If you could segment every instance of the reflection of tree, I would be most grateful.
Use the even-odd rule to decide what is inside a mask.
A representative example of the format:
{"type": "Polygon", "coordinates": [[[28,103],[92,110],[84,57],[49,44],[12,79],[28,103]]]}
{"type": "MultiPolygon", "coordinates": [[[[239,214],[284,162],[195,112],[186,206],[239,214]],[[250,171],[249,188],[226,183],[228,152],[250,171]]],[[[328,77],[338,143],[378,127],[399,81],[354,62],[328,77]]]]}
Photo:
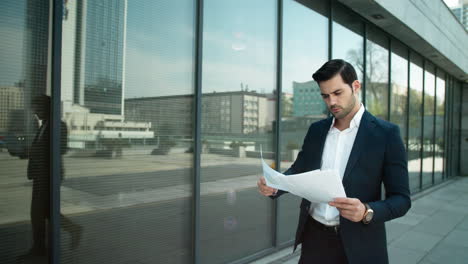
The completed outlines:
{"type": "Polygon", "coordinates": [[[422,96],[422,92],[414,89],[410,89],[409,93],[410,99],[411,97],[411,102],[409,105],[409,125],[411,128],[415,128],[420,127],[421,123],[421,116],[422,96]]]}
{"type": "Polygon", "coordinates": [[[282,112],[282,116],[285,117],[291,117],[293,114],[293,103],[291,98],[284,96],[284,93],[282,97],[281,96],[282,112]]]}
{"type": "MultiPolygon", "coordinates": [[[[369,41],[367,42],[366,57],[366,72],[365,76],[366,90],[366,100],[367,104],[366,106],[370,112],[380,117],[386,118],[387,107],[386,105],[388,93],[386,94],[388,78],[387,80],[388,61],[387,57],[388,55],[385,49],[369,41]]],[[[356,69],[362,73],[364,72],[364,65],[363,48],[348,50],[346,58],[356,69]]]]}

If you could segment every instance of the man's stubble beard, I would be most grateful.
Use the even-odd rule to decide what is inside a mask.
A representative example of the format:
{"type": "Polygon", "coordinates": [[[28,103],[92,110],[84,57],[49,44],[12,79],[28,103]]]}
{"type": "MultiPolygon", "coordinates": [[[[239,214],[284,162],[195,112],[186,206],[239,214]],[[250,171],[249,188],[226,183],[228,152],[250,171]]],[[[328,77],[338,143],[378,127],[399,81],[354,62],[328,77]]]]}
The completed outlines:
{"type": "Polygon", "coordinates": [[[356,100],[357,102],[354,92],[352,95],[352,101],[349,107],[343,108],[342,109],[341,113],[337,114],[339,115],[332,114],[335,118],[336,119],[342,119],[351,113],[351,112],[354,108],[356,104],[356,100]]]}

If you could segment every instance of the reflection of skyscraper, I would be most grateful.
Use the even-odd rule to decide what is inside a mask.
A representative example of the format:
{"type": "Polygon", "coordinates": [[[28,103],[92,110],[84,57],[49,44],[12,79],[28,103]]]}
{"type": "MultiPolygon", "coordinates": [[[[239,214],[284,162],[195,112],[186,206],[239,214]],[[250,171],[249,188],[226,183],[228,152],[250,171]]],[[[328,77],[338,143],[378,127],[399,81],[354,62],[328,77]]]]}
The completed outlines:
{"type": "Polygon", "coordinates": [[[90,109],[91,113],[114,114],[123,115],[124,70],[125,52],[126,16],[127,0],[101,0],[99,1],[86,1],[82,10],[83,14],[82,18],[86,20],[86,27],[82,29],[85,40],[81,52],[84,52],[84,77],[83,81],[84,93],[84,106],[90,109]]]}
{"type": "Polygon", "coordinates": [[[151,123],[147,122],[130,122],[125,120],[123,110],[125,62],[126,20],[127,0],[101,0],[97,1],[64,1],[64,7],[62,45],[62,101],[63,109],[62,116],[69,129],[69,147],[73,149],[91,149],[99,147],[99,139],[118,138],[145,142],[145,140],[154,137],[154,133],[150,131],[151,123]]]}
{"type": "Polygon", "coordinates": [[[16,86],[12,86],[8,87],[0,87],[0,133],[7,132],[8,123],[12,121],[10,115],[14,109],[15,110],[24,109],[24,88],[16,86]]]}
{"type": "Polygon", "coordinates": [[[68,1],[64,3],[63,42],[63,56],[62,60],[63,70],[62,92],[66,110],[70,103],[81,105],[89,109],[91,113],[123,115],[124,79],[125,49],[127,0],[101,0],[99,1],[68,1]]]}
{"type": "Polygon", "coordinates": [[[303,83],[293,82],[293,116],[297,117],[306,116],[315,116],[324,115],[325,111],[325,106],[320,93],[320,89],[318,85],[315,81],[309,81],[303,83]]]}

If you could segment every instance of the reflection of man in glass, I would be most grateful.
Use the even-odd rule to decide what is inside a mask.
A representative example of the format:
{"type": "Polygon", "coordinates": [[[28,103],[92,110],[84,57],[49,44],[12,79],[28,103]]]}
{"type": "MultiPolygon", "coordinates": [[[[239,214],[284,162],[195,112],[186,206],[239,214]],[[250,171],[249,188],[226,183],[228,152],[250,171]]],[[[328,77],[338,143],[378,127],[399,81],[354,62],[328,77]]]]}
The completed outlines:
{"type": "MultiPolygon", "coordinates": [[[[322,97],[333,116],[312,124],[305,138],[302,149],[294,163],[284,174],[295,174],[319,169],[326,170],[335,170],[341,177],[347,197],[338,197],[327,203],[318,203],[303,199],[301,205],[295,245],[302,244],[300,263],[357,263],[361,264],[388,263],[385,222],[404,215],[409,209],[411,204],[408,180],[407,162],[405,149],[401,139],[398,126],[376,118],[366,110],[360,102],[358,92],[362,88],[352,65],[342,60],[331,60],[323,65],[313,76],[320,88],[322,97]],[[381,198],[382,182],[385,187],[385,199],[381,198]]],[[[263,176],[257,183],[259,190],[263,195],[275,198],[286,192],[266,186],[263,176]]]]}
{"type": "MultiPolygon", "coordinates": [[[[27,175],[29,179],[33,181],[31,209],[31,220],[33,236],[33,246],[30,252],[31,255],[47,255],[46,235],[47,219],[50,223],[50,177],[51,179],[50,160],[50,97],[45,95],[38,95],[32,99],[32,111],[42,123],[34,138],[29,151],[29,159],[27,175]]],[[[81,234],[81,227],[62,215],[61,216],[61,223],[65,230],[71,234],[72,238],[72,249],[78,245],[81,234]]],[[[65,123],[61,122],[61,155],[65,154],[67,149],[67,128],[65,123]]],[[[64,170],[62,161],[61,175],[61,179],[63,179],[64,170]]]]}

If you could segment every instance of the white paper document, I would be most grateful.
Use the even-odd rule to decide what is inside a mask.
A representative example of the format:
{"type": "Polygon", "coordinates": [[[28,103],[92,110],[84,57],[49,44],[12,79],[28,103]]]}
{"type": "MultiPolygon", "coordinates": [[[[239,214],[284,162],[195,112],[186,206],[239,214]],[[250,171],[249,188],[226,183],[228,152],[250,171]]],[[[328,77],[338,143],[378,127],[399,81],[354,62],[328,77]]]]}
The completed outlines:
{"type": "Polygon", "coordinates": [[[304,198],[315,203],[327,203],[338,197],[346,197],[343,185],[341,179],[336,170],[316,170],[298,174],[290,175],[285,175],[276,171],[266,164],[266,162],[261,158],[263,170],[263,175],[265,178],[267,186],[280,190],[287,191],[293,194],[304,198]]]}

